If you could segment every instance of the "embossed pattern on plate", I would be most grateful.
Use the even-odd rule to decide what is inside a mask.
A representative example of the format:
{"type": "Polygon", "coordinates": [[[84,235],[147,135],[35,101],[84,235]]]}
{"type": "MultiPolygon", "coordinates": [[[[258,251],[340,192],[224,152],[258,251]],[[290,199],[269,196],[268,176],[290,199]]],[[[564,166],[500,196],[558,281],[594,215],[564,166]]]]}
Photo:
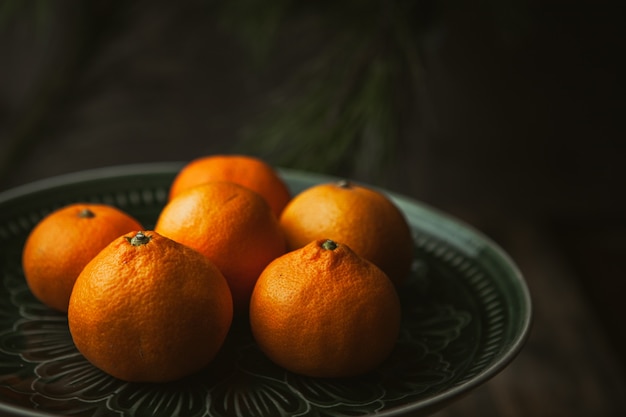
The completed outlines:
{"type": "MultiPolygon", "coordinates": [[[[491,377],[513,359],[524,343],[530,323],[530,300],[526,286],[515,266],[501,250],[477,232],[443,214],[404,197],[390,194],[407,216],[414,234],[415,259],[409,283],[400,293],[403,306],[403,324],[400,338],[393,353],[380,369],[359,378],[331,380],[308,378],[287,372],[271,363],[257,348],[244,321],[236,323],[221,353],[211,366],[197,374],[171,384],[134,384],[116,380],[91,366],[74,347],[68,329],[66,316],[47,309],[32,296],[23,278],[20,263],[22,245],[29,231],[43,216],[56,208],[74,201],[91,201],[115,205],[138,217],[150,229],[167,197],[167,189],[180,164],[148,164],[92,171],[56,178],[0,194],[0,412],[18,416],[72,415],[77,416],[117,415],[122,416],[333,416],[426,414],[436,410],[491,377]]],[[[282,174],[294,193],[312,185],[333,178],[283,169],[282,174]]]]}

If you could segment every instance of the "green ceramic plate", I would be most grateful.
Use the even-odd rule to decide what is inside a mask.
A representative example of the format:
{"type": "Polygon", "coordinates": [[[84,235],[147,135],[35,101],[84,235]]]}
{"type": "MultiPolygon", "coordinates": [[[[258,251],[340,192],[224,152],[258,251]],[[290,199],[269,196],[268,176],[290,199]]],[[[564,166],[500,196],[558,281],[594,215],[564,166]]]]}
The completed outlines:
{"type": "MultiPolygon", "coordinates": [[[[205,416],[290,416],[425,415],[437,410],[486,381],[506,366],[520,350],[528,334],[531,317],[531,304],[528,289],[519,271],[506,254],[478,232],[447,216],[408,198],[390,194],[406,215],[414,232],[415,259],[409,284],[401,291],[404,314],[401,336],[393,353],[380,369],[360,378],[331,380],[307,378],[289,373],[271,363],[257,348],[245,326],[235,326],[220,356],[203,372],[173,384],[139,384],[122,382],[104,374],[89,364],[73,346],[65,315],[47,309],[33,297],[24,281],[20,265],[21,250],[27,233],[44,215],[61,206],[78,201],[107,203],[120,207],[138,218],[150,229],[166,199],[169,185],[182,163],[161,163],[108,168],[67,175],[31,184],[0,194],[0,415],[7,416],[205,416]]],[[[294,193],[312,185],[334,178],[283,169],[282,174],[294,193]]]]}

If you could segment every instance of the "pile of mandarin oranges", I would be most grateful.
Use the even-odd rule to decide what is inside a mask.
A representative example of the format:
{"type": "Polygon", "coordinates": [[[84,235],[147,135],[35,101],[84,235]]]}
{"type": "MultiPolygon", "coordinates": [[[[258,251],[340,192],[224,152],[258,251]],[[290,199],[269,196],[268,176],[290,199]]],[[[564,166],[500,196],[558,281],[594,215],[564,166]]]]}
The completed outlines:
{"type": "Polygon", "coordinates": [[[92,203],[72,203],[47,215],[32,229],[23,247],[22,262],[25,279],[33,295],[48,307],[67,314],[70,335],[77,349],[92,365],[121,380],[137,382],[169,382],[197,372],[213,362],[221,349],[235,320],[246,320],[259,349],[276,364],[292,372],[311,377],[339,378],[362,375],[378,367],[392,352],[400,332],[401,310],[398,292],[410,270],[413,248],[410,229],[403,215],[390,198],[378,190],[346,181],[316,184],[293,196],[283,179],[268,162],[246,155],[207,155],[185,164],[173,180],[168,198],[152,230],[146,230],[138,220],[116,207],[92,203]]]}

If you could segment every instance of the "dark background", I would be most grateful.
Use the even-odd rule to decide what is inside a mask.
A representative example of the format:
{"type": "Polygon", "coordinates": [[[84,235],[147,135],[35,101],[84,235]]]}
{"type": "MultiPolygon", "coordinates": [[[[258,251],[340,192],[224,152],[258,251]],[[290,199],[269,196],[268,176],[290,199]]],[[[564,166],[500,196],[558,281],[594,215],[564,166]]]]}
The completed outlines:
{"type": "MultiPolygon", "coordinates": [[[[404,111],[392,165],[382,175],[320,166],[319,171],[344,174],[397,191],[446,211],[479,228],[509,251],[525,272],[537,304],[535,329],[559,315],[555,329],[576,329],[578,317],[567,315],[567,293],[541,291],[552,280],[577,293],[587,321],[580,325],[605,341],[614,367],[623,367],[626,348],[623,326],[624,272],[626,225],[624,119],[623,60],[625,49],[623,14],[618,12],[616,1],[517,1],[500,2],[422,1],[414,24],[423,25],[418,42],[422,68],[414,97],[404,111]],[[531,268],[541,259],[559,270],[531,268]]],[[[185,161],[204,154],[247,150],[241,141],[242,133],[265,108],[273,93],[312,52],[319,50],[322,37],[310,36],[309,31],[342,31],[342,27],[301,26],[302,15],[284,21],[263,64],[255,63],[245,45],[221,20],[214,1],[167,2],[163,1],[24,2],[4,1],[0,33],[0,191],[41,178],[95,167],[154,161],[185,161]]],[[[261,155],[278,165],[300,168],[297,162],[283,160],[271,152],[261,155]]],[[[558,358],[559,350],[529,342],[529,350],[545,349],[558,358]]],[[[324,12],[309,4],[308,16],[324,12]]],[[[586,356],[581,345],[578,360],[597,360],[586,356]]]]}

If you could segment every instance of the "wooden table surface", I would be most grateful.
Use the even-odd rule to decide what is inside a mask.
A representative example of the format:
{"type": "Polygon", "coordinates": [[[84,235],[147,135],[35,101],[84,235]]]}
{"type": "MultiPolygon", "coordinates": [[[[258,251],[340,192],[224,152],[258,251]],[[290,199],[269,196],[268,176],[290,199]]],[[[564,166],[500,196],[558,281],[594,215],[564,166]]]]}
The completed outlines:
{"type": "Polygon", "coordinates": [[[517,358],[499,374],[465,398],[435,415],[438,417],[485,416],[616,416],[626,415],[626,387],[624,378],[623,357],[618,357],[581,288],[572,278],[575,274],[571,265],[549,234],[529,223],[515,222],[506,227],[500,225],[499,242],[518,264],[530,288],[534,311],[533,326],[527,343],[517,358]]]}

